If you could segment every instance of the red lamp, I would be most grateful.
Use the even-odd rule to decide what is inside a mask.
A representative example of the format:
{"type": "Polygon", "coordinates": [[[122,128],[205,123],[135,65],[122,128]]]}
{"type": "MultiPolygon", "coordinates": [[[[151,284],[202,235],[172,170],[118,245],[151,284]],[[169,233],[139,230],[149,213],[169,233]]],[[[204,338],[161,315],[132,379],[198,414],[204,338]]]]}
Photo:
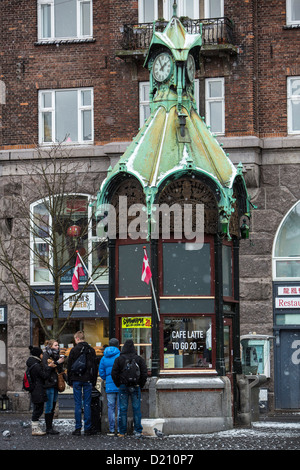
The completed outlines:
{"type": "Polygon", "coordinates": [[[67,235],[71,237],[77,237],[79,236],[81,231],[81,227],[77,225],[71,225],[67,230],[67,235]]]}

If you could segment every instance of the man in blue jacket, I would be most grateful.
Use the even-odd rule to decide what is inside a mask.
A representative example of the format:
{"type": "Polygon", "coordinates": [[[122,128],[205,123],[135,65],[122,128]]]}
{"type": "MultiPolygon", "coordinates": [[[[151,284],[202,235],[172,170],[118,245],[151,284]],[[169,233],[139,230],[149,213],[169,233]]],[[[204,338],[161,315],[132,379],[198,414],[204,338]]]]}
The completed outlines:
{"type": "Polygon", "coordinates": [[[105,381],[105,388],[107,397],[108,409],[109,436],[115,436],[115,412],[117,408],[117,419],[118,427],[117,431],[119,432],[119,392],[118,388],[114,383],[112,379],[111,374],[112,368],[115,360],[120,354],[119,345],[119,341],[115,338],[111,338],[109,342],[109,346],[105,348],[103,357],[100,362],[99,367],[99,374],[101,378],[105,381]]]}

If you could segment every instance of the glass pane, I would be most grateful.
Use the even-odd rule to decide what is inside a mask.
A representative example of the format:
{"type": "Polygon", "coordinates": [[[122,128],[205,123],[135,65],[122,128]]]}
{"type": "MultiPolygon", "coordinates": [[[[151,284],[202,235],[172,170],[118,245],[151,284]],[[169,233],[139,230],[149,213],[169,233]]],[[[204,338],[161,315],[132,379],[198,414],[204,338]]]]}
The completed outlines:
{"type": "Polygon", "coordinates": [[[50,38],[51,36],[51,5],[43,4],[41,6],[41,37],[44,38],[50,38]]]}
{"type": "Polygon", "coordinates": [[[54,0],[54,5],[55,27],[55,37],[60,38],[58,37],[72,38],[77,36],[77,16],[76,14],[77,0],[54,0]]]}
{"type": "Polygon", "coordinates": [[[276,325],[300,325],[300,314],[293,313],[295,314],[284,314],[276,315],[276,325]]]}
{"type": "Polygon", "coordinates": [[[46,243],[35,243],[34,246],[34,282],[49,282],[49,272],[48,268],[49,264],[49,245],[46,243]]]}
{"type": "Polygon", "coordinates": [[[300,0],[291,0],[291,20],[294,21],[300,21],[300,0]]]}
{"type": "Polygon", "coordinates": [[[43,142],[52,142],[52,112],[44,112],[46,113],[42,113],[43,129],[43,142]]]}
{"type": "Polygon", "coordinates": [[[224,16],[221,8],[221,0],[210,0],[209,3],[209,17],[212,18],[216,18],[224,16]]]}
{"type": "Polygon", "coordinates": [[[92,125],[91,118],[92,114],[90,110],[84,110],[86,111],[82,111],[82,136],[84,141],[88,141],[92,140],[92,125]]]}
{"type": "Polygon", "coordinates": [[[298,261],[294,260],[292,261],[276,261],[276,277],[281,277],[285,278],[285,277],[289,278],[292,277],[300,277],[300,260],[298,261]]]}
{"type": "Polygon", "coordinates": [[[190,18],[195,19],[194,8],[194,0],[185,0],[185,16],[189,17],[190,18]]]}
{"type": "Polygon", "coordinates": [[[294,96],[300,96],[300,79],[291,79],[290,82],[290,86],[291,94],[294,96]]]}
{"type": "Polygon", "coordinates": [[[45,238],[49,237],[49,213],[46,207],[43,203],[42,203],[35,206],[34,205],[33,212],[33,222],[32,233],[35,238],[45,238]]]}
{"type": "Polygon", "coordinates": [[[56,141],[59,142],[65,141],[68,142],[78,142],[78,119],[77,115],[78,111],[77,94],[77,90],[68,90],[66,91],[57,91],[55,95],[56,99],[55,111],[56,113],[56,141]]]}
{"type": "Polygon", "coordinates": [[[46,92],[42,95],[43,98],[42,102],[42,106],[45,108],[51,108],[52,106],[52,93],[50,92],[46,92]]]}
{"type": "Polygon", "coordinates": [[[231,371],[231,356],[230,337],[230,327],[226,325],[224,325],[224,357],[225,367],[226,373],[232,372],[231,371]]]}
{"type": "Polygon", "coordinates": [[[217,97],[218,98],[222,97],[222,82],[220,81],[210,81],[209,84],[209,98],[213,98],[217,97]]]}
{"type": "Polygon", "coordinates": [[[149,95],[150,85],[148,84],[146,84],[141,87],[142,91],[141,101],[145,101],[149,102],[149,95]]]}
{"type": "Polygon", "coordinates": [[[300,203],[298,203],[289,213],[283,222],[280,229],[279,233],[277,237],[275,248],[275,257],[283,257],[300,256],[300,203]]]}
{"type": "Polygon", "coordinates": [[[119,296],[125,297],[130,296],[150,296],[150,286],[141,280],[143,259],[144,255],[143,244],[123,245],[119,246],[119,267],[118,271],[119,281],[119,296]]]}
{"type": "Polygon", "coordinates": [[[226,296],[232,296],[233,292],[232,291],[232,251],[231,246],[222,245],[222,260],[223,282],[223,295],[226,296]]]}
{"type": "Polygon", "coordinates": [[[108,249],[107,242],[93,242],[92,261],[92,270],[94,274],[93,277],[94,280],[103,281],[108,279],[108,249]]]}
{"type": "Polygon", "coordinates": [[[145,361],[148,368],[151,368],[151,317],[123,317],[121,320],[121,346],[128,339],[132,339],[137,350],[137,354],[143,357],[145,361]]]}
{"type": "Polygon", "coordinates": [[[81,35],[84,36],[90,36],[91,34],[90,26],[91,14],[91,7],[90,2],[82,2],[81,5],[81,35]]]}
{"type": "Polygon", "coordinates": [[[210,244],[205,243],[201,249],[197,250],[189,250],[189,243],[163,243],[163,295],[210,295],[211,289],[211,277],[210,254],[210,244]]]}
{"type": "Polygon", "coordinates": [[[294,101],[291,103],[292,109],[292,130],[295,131],[300,131],[300,101],[294,101]]]}
{"type": "Polygon", "coordinates": [[[222,108],[222,102],[211,102],[210,104],[209,102],[210,112],[210,127],[212,132],[216,132],[220,133],[223,132],[223,128],[222,123],[223,123],[222,108]]]}
{"type": "Polygon", "coordinates": [[[143,22],[148,23],[152,22],[155,20],[154,15],[154,1],[156,0],[143,0],[144,18],[143,22]]]}
{"type": "Polygon", "coordinates": [[[211,322],[211,317],[166,317],[163,319],[164,349],[164,368],[212,368],[212,345],[211,322]]]}
{"type": "Polygon", "coordinates": [[[81,101],[82,101],[81,105],[84,106],[91,106],[91,90],[85,90],[81,91],[81,101]]]}

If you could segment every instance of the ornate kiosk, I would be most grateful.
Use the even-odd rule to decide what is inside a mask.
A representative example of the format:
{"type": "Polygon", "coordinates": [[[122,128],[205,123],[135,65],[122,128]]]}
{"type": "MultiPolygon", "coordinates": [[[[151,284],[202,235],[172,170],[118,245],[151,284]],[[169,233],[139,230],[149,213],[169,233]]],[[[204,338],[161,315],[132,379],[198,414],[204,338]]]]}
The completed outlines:
{"type": "Polygon", "coordinates": [[[247,227],[250,215],[250,202],[241,169],[234,166],[197,112],[194,96],[194,78],[201,56],[201,31],[189,35],[176,15],[175,4],[174,15],[163,32],[154,31],[145,64],[150,70],[150,88],[151,114],[114,169],[110,168],[98,194],[97,209],[99,235],[106,229],[109,241],[110,296],[109,307],[110,336],[117,336],[122,344],[128,337],[134,340],[138,353],[144,357],[149,369],[149,385],[143,395],[146,417],[163,419],[165,433],[193,433],[217,431],[232,428],[238,409],[237,375],[241,373],[239,311],[239,240],[248,236],[247,227]],[[152,274],[152,284],[141,281],[143,257],[147,253],[152,274]]]}

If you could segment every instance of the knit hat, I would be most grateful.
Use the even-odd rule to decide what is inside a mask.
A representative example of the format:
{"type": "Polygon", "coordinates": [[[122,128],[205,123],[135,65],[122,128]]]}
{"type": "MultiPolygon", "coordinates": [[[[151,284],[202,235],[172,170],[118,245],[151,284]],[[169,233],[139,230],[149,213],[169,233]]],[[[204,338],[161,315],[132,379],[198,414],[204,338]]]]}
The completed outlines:
{"type": "Polygon", "coordinates": [[[41,354],[43,354],[43,352],[41,348],[37,347],[29,346],[30,352],[31,355],[36,357],[40,357],[41,354]]]}
{"type": "Polygon", "coordinates": [[[118,348],[119,346],[119,342],[117,338],[111,338],[109,341],[109,346],[113,346],[118,348]]]}

